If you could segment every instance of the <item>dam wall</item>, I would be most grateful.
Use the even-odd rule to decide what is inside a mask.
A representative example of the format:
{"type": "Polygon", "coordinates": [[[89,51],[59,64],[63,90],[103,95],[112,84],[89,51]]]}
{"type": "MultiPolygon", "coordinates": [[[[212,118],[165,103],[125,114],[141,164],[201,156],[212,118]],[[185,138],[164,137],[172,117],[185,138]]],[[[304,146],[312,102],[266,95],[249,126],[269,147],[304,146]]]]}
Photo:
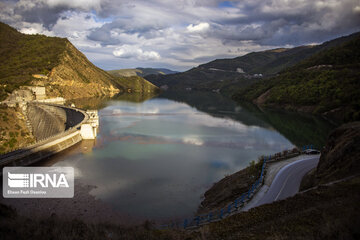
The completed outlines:
{"type": "Polygon", "coordinates": [[[36,143],[28,147],[16,150],[0,156],[0,167],[9,166],[25,166],[30,165],[72,146],[79,142],[83,139],[80,129],[83,124],[88,124],[89,116],[87,113],[79,109],[52,104],[37,104],[29,103],[26,108],[28,119],[32,124],[33,132],[37,134],[41,139],[36,143]]]}
{"type": "Polygon", "coordinates": [[[39,104],[29,103],[24,110],[27,116],[27,122],[28,120],[31,127],[31,131],[35,137],[37,141],[40,141],[63,132],[75,126],[81,122],[84,118],[84,114],[79,111],[66,107],[57,105],[43,104],[39,104]]]}
{"type": "Polygon", "coordinates": [[[65,131],[66,127],[67,118],[65,110],[62,108],[49,105],[41,104],[28,104],[26,112],[28,120],[30,123],[32,132],[36,140],[39,141],[58,134],[65,131]]]}

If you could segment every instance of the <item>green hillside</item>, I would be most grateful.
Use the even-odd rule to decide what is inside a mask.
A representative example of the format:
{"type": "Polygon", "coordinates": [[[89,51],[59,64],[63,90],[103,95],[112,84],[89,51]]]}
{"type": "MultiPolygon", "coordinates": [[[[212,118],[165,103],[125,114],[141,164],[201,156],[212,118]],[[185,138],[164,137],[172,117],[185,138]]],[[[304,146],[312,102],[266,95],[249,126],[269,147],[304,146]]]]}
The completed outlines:
{"type": "Polygon", "coordinates": [[[65,50],[67,39],[54,37],[48,37],[41,35],[28,35],[22,34],[5,24],[0,22],[0,80],[1,84],[0,89],[0,100],[2,100],[12,91],[22,85],[30,84],[33,74],[39,73],[46,74],[54,67],[60,63],[60,56],[65,50]]]}
{"type": "Polygon", "coordinates": [[[353,39],[338,46],[326,49],[303,61],[283,72],[277,76],[270,79],[266,79],[252,85],[239,91],[234,95],[234,99],[241,100],[253,101],[259,104],[303,111],[314,113],[325,113],[326,116],[333,118],[339,121],[350,121],[360,119],[360,34],[355,34],[353,39]]]}

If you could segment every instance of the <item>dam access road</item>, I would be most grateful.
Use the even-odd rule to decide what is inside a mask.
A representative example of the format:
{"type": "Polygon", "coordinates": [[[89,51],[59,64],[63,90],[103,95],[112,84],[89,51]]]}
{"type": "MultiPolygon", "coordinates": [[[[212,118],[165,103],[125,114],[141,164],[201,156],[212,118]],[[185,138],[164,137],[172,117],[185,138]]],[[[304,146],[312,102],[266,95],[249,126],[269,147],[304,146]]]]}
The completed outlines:
{"type": "Polygon", "coordinates": [[[250,209],[258,206],[287,198],[292,196],[298,193],[301,182],[304,175],[317,166],[319,161],[320,155],[302,155],[297,157],[296,161],[291,162],[279,163],[274,163],[271,165],[269,167],[267,178],[264,185],[255,196],[241,211],[246,211],[250,209]]]}

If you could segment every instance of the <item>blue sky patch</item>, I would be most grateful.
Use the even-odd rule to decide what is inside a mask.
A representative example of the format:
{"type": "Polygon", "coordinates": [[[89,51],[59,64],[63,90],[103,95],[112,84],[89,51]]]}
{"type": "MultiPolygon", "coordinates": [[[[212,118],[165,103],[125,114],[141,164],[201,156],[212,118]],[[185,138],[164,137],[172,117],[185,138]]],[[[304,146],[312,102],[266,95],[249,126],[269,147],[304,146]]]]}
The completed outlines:
{"type": "Polygon", "coordinates": [[[235,7],[233,3],[234,2],[228,1],[224,1],[220,3],[217,5],[221,8],[234,8],[235,7]]]}

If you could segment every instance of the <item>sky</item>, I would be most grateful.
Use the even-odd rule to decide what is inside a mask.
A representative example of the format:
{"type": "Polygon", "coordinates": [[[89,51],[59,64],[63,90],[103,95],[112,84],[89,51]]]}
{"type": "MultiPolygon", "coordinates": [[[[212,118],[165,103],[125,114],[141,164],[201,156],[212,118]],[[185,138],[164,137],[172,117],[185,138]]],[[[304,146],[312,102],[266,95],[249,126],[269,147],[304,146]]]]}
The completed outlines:
{"type": "Polygon", "coordinates": [[[232,1],[210,0],[17,0],[0,0],[0,21],[4,22],[27,34],[44,34],[50,36],[66,37],[96,65],[106,70],[141,67],[167,68],[179,71],[183,71],[218,58],[232,58],[252,52],[282,47],[291,47],[308,44],[317,44],[338,37],[360,31],[360,0],[246,0],[232,1]]]}

